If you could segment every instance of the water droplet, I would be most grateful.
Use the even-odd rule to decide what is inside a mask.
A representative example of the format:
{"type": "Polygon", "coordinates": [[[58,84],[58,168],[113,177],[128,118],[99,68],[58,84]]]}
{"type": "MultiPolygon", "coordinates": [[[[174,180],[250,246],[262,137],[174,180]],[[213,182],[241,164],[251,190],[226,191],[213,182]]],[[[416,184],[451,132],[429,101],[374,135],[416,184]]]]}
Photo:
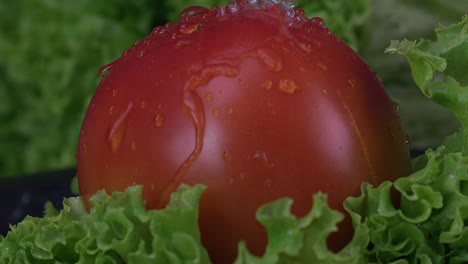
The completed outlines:
{"type": "Polygon", "coordinates": [[[107,74],[112,67],[112,64],[107,64],[103,66],[98,70],[98,76],[102,78],[107,74]]]}
{"type": "Polygon", "coordinates": [[[175,45],[177,48],[181,48],[187,46],[188,46],[193,42],[186,40],[178,40],[175,45]]]}
{"type": "Polygon", "coordinates": [[[192,7],[188,7],[181,11],[179,15],[179,20],[184,19],[190,18],[194,16],[208,12],[209,12],[209,9],[199,6],[190,6],[192,7]]]}
{"type": "Polygon", "coordinates": [[[223,158],[226,162],[227,161],[232,159],[232,155],[228,152],[226,150],[223,154],[223,158]]]}
{"type": "Polygon", "coordinates": [[[273,85],[273,82],[269,80],[267,81],[265,81],[262,85],[265,90],[271,90],[273,85]]]}
{"type": "Polygon", "coordinates": [[[189,25],[184,27],[183,26],[182,33],[186,34],[190,34],[199,30],[203,27],[201,24],[191,24],[193,25],[189,25]]]}
{"type": "Polygon", "coordinates": [[[108,140],[111,146],[111,151],[116,152],[120,146],[123,140],[125,134],[127,117],[132,107],[132,103],[130,102],[127,107],[125,111],[121,114],[112,127],[109,135],[108,140]]]}
{"type": "Polygon", "coordinates": [[[322,92],[324,95],[328,95],[328,90],[324,89],[323,88],[322,92]]]}
{"type": "Polygon", "coordinates": [[[145,109],[147,104],[146,101],[142,100],[140,103],[140,107],[141,109],[145,109]]]}
{"type": "Polygon", "coordinates": [[[353,79],[349,79],[348,82],[351,87],[355,87],[356,85],[356,81],[353,79]]]}
{"type": "Polygon", "coordinates": [[[219,115],[219,110],[218,109],[214,109],[213,112],[214,117],[218,117],[219,115]]]}
{"type": "Polygon", "coordinates": [[[212,101],[214,97],[212,93],[207,93],[205,97],[205,98],[208,102],[212,101]]]}
{"type": "Polygon", "coordinates": [[[137,146],[136,147],[136,142],[133,141],[131,144],[131,148],[134,152],[136,150],[137,146]]]}
{"type": "Polygon", "coordinates": [[[407,144],[409,146],[411,146],[411,141],[409,136],[405,133],[404,135],[403,133],[403,139],[406,145],[407,144]]]}
{"type": "Polygon", "coordinates": [[[226,111],[228,114],[232,114],[233,112],[233,107],[228,107],[226,111]]]}
{"type": "Polygon", "coordinates": [[[116,97],[114,96],[116,96],[118,92],[117,89],[112,89],[112,96],[116,97]]]}
{"type": "Polygon", "coordinates": [[[280,80],[279,86],[280,90],[288,94],[293,94],[297,88],[297,84],[294,81],[290,80],[280,80]]]}
{"type": "Polygon", "coordinates": [[[400,107],[399,103],[398,103],[394,101],[392,101],[393,107],[396,112],[399,113],[400,109],[400,107]]]}
{"type": "Polygon", "coordinates": [[[110,106],[108,110],[108,115],[111,116],[113,115],[114,110],[114,106],[110,106]]]}
{"type": "Polygon", "coordinates": [[[88,148],[87,144],[82,144],[82,148],[85,153],[88,151],[88,148]]]}
{"type": "Polygon", "coordinates": [[[323,19],[319,17],[312,17],[310,21],[315,24],[320,26],[321,27],[325,27],[325,23],[323,19]]]}
{"type": "Polygon", "coordinates": [[[137,57],[141,58],[145,56],[146,52],[144,50],[140,50],[137,54],[137,57]]]}
{"type": "Polygon", "coordinates": [[[298,42],[297,44],[301,49],[302,50],[307,53],[310,54],[312,50],[312,46],[310,44],[306,43],[298,42]]]}
{"type": "Polygon", "coordinates": [[[165,117],[161,114],[157,114],[154,119],[154,123],[156,127],[160,127],[164,124],[165,120],[165,117]]]}
{"type": "Polygon", "coordinates": [[[267,168],[272,168],[274,167],[274,163],[271,161],[266,153],[262,151],[258,151],[254,154],[253,159],[256,160],[260,161],[263,166],[267,168]]]}
{"type": "Polygon", "coordinates": [[[81,129],[80,132],[81,135],[85,135],[86,132],[85,129],[81,129]]]}
{"type": "Polygon", "coordinates": [[[141,39],[137,39],[137,41],[136,39],[133,45],[134,46],[140,45],[139,44],[143,41],[141,39]]]}
{"type": "Polygon", "coordinates": [[[317,65],[317,66],[320,70],[324,72],[325,71],[327,71],[327,69],[326,65],[325,65],[321,62],[320,61],[317,65]]]}
{"type": "Polygon", "coordinates": [[[282,59],[273,51],[269,49],[258,49],[257,52],[257,58],[265,65],[267,69],[273,72],[279,72],[282,70],[283,62],[282,64],[282,59]]]}

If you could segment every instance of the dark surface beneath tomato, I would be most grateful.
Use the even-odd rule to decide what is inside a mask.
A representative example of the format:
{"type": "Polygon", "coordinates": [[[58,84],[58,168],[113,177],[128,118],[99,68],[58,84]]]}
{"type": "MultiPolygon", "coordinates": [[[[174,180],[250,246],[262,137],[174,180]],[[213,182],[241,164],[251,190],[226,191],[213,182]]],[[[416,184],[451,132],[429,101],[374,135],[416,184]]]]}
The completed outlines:
{"type": "Polygon", "coordinates": [[[38,217],[43,216],[45,202],[50,201],[57,208],[62,208],[62,202],[64,197],[70,197],[74,196],[71,191],[70,184],[73,178],[76,174],[76,168],[74,168],[60,170],[47,172],[43,172],[30,175],[23,175],[9,179],[0,179],[0,235],[6,235],[9,230],[9,225],[18,223],[28,215],[38,217]]]}

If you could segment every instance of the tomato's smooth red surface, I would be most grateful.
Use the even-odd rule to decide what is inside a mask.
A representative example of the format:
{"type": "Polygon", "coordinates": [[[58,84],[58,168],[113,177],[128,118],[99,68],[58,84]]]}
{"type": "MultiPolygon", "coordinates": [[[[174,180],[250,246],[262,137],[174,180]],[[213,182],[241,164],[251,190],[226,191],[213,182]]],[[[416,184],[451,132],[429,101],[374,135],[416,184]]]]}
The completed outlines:
{"type": "MultiPolygon", "coordinates": [[[[300,217],[310,210],[313,194],[319,191],[328,193],[330,206],[342,211],[342,202],[346,197],[359,194],[360,185],[364,181],[375,184],[408,174],[410,167],[409,151],[393,104],[375,75],[353,51],[322,26],[320,19],[307,20],[299,11],[276,5],[257,8],[236,0],[229,7],[212,9],[190,8],[184,12],[179,23],[156,28],[153,33],[124,53],[120,59],[110,65],[91,102],[82,127],[77,156],[80,191],[87,197],[103,187],[106,191],[123,190],[131,185],[143,184],[147,208],[159,208],[166,204],[170,194],[181,182],[191,185],[199,183],[209,186],[201,198],[199,219],[202,239],[214,263],[231,263],[236,253],[238,242],[244,240],[253,252],[261,254],[266,244],[266,232],[255,220],[255,212],[259,206],[288,195],[294,199],[293,212],[300,217]]],[[[349,238],[351,230],[344,228],[332,247],[349,238]]]]}

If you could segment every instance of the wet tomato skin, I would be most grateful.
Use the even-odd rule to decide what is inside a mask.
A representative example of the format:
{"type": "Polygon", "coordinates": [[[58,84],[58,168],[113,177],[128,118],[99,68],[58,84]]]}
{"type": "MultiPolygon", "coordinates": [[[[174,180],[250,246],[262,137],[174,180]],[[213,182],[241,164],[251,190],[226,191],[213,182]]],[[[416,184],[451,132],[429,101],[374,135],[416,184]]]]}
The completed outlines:
{"type": "MultiPolygon", "coordinates": [[[[306,20],[300,12],[276,5],[259,8],[242,8],[242,0],[237,8],[189,9],[178,24],[158,27],[146,38],[133,46],[108,68],[91,101],[82,126],[77,157],[80,192],[88,197],[101,188],[108,191],[123,190],[132,185],[144,184],[144,198],[148,208],[160,208],[166,204],[170,194],[181,184],[205,184],[207,188],[200,201],[200,226],[203,243],[214,263],[232,263],[239,241],[245,241],[252,252],[262,254],[266,244],[266,232],[255,220],[255,212],[259,206],[285,196],[294,198],[292,212],[300,217],[310,210],[313,194],[319,191],[328,193],[330,207],[340,210],[346,197],[359,194],[360,184],[365,181],[375,184],[409,174],[410,168],[409,150],[392,102],[375,75],[356,53],[323,27],[319,19],[306,20]]],[[[330,243],[332,248],[339,248],[352,234],[348,221],[330,243]]]]}

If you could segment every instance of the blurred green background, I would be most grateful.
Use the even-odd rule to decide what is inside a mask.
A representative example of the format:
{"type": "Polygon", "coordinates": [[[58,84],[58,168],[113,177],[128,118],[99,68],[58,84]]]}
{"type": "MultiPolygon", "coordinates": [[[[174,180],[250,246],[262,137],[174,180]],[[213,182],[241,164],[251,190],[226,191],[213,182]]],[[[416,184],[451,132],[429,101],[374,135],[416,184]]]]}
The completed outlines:
{"type": "MultiPolygon", "coordinates": [[[[228,0],[121,0],[105,1],[83,0],[6,0],[0,2],[0,177],[11,177],[36,172],[75,167],[75,152],[79,130],[88,103],[99,80],[97,72],[101,66],[114,60],[135,41],[150,33],[153,27],[177,20],[178,13],[187,6],[195,5],[208,6],[227,4],[228,0]]],[[[407,39],[433,38],[435,25],[440,24],[447,25],[459,21],[468,10],[468,1],[464,0],[304,0],[294,2],[306,11],[308,17],[321,16],[330,28],[360,54],[380,76],[390,94],[400,106],[401,119],[415,149],[438,145],[444,136],[454,131],[459,125],[449,113],[425,99],[413,84],[409,69],[402,57],[383,53],[392,39],[407,39]]]]}

